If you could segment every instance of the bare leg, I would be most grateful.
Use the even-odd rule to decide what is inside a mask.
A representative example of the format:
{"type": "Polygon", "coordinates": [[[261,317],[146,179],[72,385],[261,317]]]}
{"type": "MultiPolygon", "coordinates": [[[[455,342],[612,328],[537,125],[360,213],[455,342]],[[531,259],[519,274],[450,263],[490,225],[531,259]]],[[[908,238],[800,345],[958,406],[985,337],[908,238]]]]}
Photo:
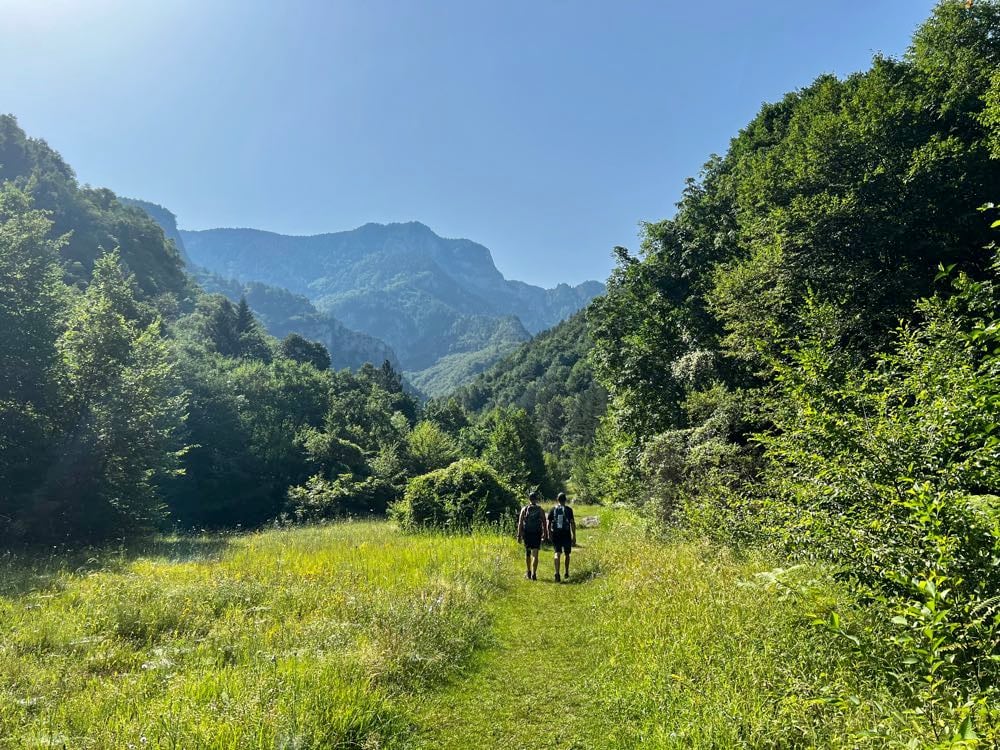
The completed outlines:
{"type": "Polygon", "coordinates": [[[570,554],[567,552],[565,555],[565,564],[564,562],[565,570],[565,577],[569,577],[570,561],[570,554]]]}
{"type": "Polygon", "coordinates": [[[531,573],[531,566],[532,552],[526,547],[525,552],[526,572],[529,577],[531,573]]]}
{"type": "Polygon", "coordinates": [[[533,578],[537,573],[538,562],[539,554],[539,549],[534,549],[531,554],[532,560],[531,572],[533,578]]]}
{"type": "Polygon", "coordinates": [[[554,556],[555,575],[558,579],[560,571],[560,553],[556,552],[554,556]]]}

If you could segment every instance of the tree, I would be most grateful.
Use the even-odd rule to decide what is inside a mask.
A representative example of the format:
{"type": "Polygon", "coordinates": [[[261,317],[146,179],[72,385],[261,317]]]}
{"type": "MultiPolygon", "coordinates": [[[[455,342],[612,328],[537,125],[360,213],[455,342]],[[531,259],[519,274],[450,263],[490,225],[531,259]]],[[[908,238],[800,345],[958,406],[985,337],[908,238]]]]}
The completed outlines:
{"type": "Polygon", "coordinates": [[[497,471],[500,476],[513,487],[524,490],[534,487],[551,496],[553,490],[546,472],[543,452],[533,423],[525,410],[514,408],[497,408],[486,415],[480,428],[485,430],[486,440],[482,455],[483,460],[497,471]]]}
{"type": "Polygon", "coordinates": [[[183,419],[185,402],[158,319],[144,327],[127,316],[134,313],[133,280],[122,269],[117,251],[97,259],[90,285],[74,307],[59,343],[66,397],[56,460],[37,492],[43,499],[35,509],[35,536],[96,541],[148,532],[164,518],[164,509],[158,490],[159,484],[175,470],[183,449],[176,438],[183,419]]]}
{"type": "Polygon", "coordinates": [[[369,383],[374,388],[373,392],[381,393],[387,400],[388,405],[391,410],[400,412],[411,425],[416,422],[418,410],[417,400],[405,392],[401,374],[396,371],[389,360],[385,360],[380,368],[376,368],[368,362],[358,370],[357,377],[360,381],[369,383]]]}
{"type": "Polygon", "coordinates": [[[463,429],[468,427],[470,423],[468,414],[457,399],[451,398],[446,400],[441,399],[429,401],[424,408],[424,418],[436,424],[449,434],[456,437],[463,429]]]}
{"type": "Polygon", "coordinates": [[[439,427],[436,423],[429,421],[421,421],[410,432],[407,437],[407,443],[414,467],[414,473],[422,474],[448,466],[460,457],[457,442],[439,427]]]}
{"type": "Polygon", "coordinates": [[[0,351],[0,463],[0,530],[7,529],[13,538],[15,518],[23,513],[24,494],[45,474],[60,404],[58,381],[59,354],[56,345],[67,300],[57,260],[62,241],[48,238],[51,223],[41,211],[31,210],[30,196],[7,185],[0,188],[0,351]]]}
{"type": "Polygon", "coordinates": [[[269,338],[254,317],[243,298],[239,305],[234,305],[222,295],[211,295],[203,298],[198,303],[195,318],[191,323],[197,330],[197,337],[206,341],[216,352],[226,357],[271,362],[273,354],[269,338]]]}
{"type": "Polygon", "coordinates": [[[279,348],[279,354],[284,357],[300,363],[311,365],[320,371],[329,370],[331,366],[330,354],[322,343],[309,341],[295,333],[289,333],[282,341],[279,348]]]}
{"type": "Polygon", "coordinates": [[[268,337],[251,311],[246,301],[242,296],[235,312],[234,331],[237,341],[237,348],[236,355],[243,359],[258,360],[264,362],[270,362],[272,358],[272,350],[268,341],[268,337]]]}

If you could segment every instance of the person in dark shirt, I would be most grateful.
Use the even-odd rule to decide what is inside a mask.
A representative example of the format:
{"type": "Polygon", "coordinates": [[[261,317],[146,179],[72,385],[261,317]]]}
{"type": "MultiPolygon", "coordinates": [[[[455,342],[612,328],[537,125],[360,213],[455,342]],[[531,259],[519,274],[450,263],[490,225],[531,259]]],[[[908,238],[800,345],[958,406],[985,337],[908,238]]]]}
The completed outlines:
{"type": "Polygon", "coordinates": [[[537,492],[532,492],[529,497],[529,504],[522,508],[518,518],[517,533],[517,541],[525,545],[526,578],[530,580],[537,580],[538,557],[541,543],[547,535],[546,515],[542,507],[538,504],[539,498],[537,492]]]}
{"type": "Polygon", "coordinates": [[[548,534],[554,548],[555,581],[560,581],[560,555],[565,554],[565,567],[564,578],[568,579],[569,575],[571,550],[576,543],[576,530],[573,509],[567,505],[567,499],[565,493],[559,493],[557,497],[557,504],[548,512],[548,534]]]}

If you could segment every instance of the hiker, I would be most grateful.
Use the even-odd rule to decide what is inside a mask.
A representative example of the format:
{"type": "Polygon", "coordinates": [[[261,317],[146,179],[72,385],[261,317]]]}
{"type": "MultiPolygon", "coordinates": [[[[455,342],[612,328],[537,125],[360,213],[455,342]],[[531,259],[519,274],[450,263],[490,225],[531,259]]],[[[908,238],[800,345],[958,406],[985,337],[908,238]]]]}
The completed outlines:
{"type": "Polygon", "coordinates": [[[566,505],[567,499],[565,493],[560,492],[557,497],[557,504],[549,511],[547,520],[548,536],[554,546],[555,581],[560,582],[560,554],[565,553],[565,569],[564,578],[569,578],[571,548],[576,545],[576,527],[572,508],[566,505]]]}
{"type": "Polygon", "coordinates": [[[529,496],[529,504],[522,509],[519,515],[517,529],[517,539],[519,543],[523,542],[525,547],[526,578],[530,580],[537,580],[538,557],[542,540],[547,537],[547,523],[545,513],[538,503],[539,499],[537,492],[531,492],[529,496]]]}

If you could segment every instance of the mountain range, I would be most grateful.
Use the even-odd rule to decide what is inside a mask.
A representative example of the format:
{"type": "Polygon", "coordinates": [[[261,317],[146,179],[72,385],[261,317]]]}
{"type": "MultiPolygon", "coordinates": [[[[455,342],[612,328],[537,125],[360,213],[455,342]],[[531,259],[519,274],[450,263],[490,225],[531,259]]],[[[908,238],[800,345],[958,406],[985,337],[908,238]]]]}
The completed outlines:
{"type": "Polygon", "coordinates": [[[321,343],[330,351],[332,367],[357,369],[367,362],[379,364],[387,360],[398,370],[403,367],[392,348],[378,338],[350,329],[330,315],[319,312],[306,297],[292,293],[286,289],[255,282],[242,282],[215,274],[192,263],[187,253],[173,213],[160,205],[132,198],[119,198],[121,203],[142,209],[162,228],[166,237],[174,242],[190,273],[205,291],[223,295],[236,303],[243,297],[270,334],[280,338],[292,332],[321,343]]]}
{"type": "MultiPolygon", "coordinates": [[[[351,231],[309,236],[290,236],[254,229],[176,230],[180,250],[189,264],[221,279],[282,289],[308,302],[318,314],[390,346],[409,379],[428,395],[439,395],[467,381],[538,332],[558,324],[605,290],[602,283],[591,281],[572,287],[563,283],[551,290],[504,278],[486,247],[467,239],[444,239],[419,222],[367,225],[351,231]]],[[[258,310],[275,333],[273,316],[258,310]]],[[[163,226],[168,236],[174,236],[170,226],[163,226]]]]}

